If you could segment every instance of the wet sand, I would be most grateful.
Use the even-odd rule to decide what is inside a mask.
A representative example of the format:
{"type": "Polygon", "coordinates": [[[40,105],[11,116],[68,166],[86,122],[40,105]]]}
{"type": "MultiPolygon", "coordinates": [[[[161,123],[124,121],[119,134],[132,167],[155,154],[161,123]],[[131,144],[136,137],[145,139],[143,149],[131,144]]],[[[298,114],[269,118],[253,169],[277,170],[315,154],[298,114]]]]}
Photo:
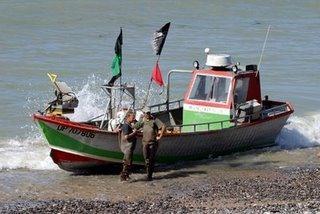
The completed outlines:
{"type": "Polygon", "coordinates": [[[67,213],[73,212],[80,213],[117,213],[121,212],[126,213],[132,212],[139,213],[195,212],[208,213],[235,213],[240,212],[253,213],[276,212],[286,213],[291,212],[320,211],[320,161],[316,154],[320,152],[320,148],[313,148],[284,151],[266,149],[226,156],[216,159],[185,163],[180,163],[173,166],[159,166],[154,176],[154,181],[146,182],[143,170],[136,170],[132,175],[132,181],[120,183],[118,173],[99,175],[77,175],[60,170],[46,171],[12,170],[0,172],[0,213],[12,212],[25,213],[44,212],[67,213]]]}

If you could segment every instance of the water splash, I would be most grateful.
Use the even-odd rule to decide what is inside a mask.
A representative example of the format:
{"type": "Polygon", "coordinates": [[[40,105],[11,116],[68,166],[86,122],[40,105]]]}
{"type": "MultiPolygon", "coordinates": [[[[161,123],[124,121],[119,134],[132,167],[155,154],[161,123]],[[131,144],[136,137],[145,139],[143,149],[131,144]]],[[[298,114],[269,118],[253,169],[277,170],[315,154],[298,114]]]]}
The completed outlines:
{"type": "MultiPolygon", "coordinates": [[[[82,84],[84,86],[79,89],[76,95],[79,100],[78,106],[75,110],[74,114],[70,116],[70,120],[78,122],[83,121],[87,121],[91,119],[100,115],[104,114],[106,109],[108,99],[106,94],[101,90],[100,86],[104,81],[102,77],[96,76],[94,74],[88,78],[88,80],[82,84]]],[[[139,76],[135,84],[136,96],[136,109],[142,106],[145,99],[147,93],[146,86],[144,81],[139,81],[139,76]]],[[[159,102],[159,98],[164,101],[164,93],[162,93],[160,97],[159,93],[163,90],[159,87],[152,85],[147,102],[147,105],[155,104],[155,103],[159,102]]],[[[130,105],[128,101],[125,105],[126,107],[130,105]]]]}
{"type": "Polygon", "coordinates": [[[28,169],[43,170],[54,170],[59,168],[54,164],[49,155],[50,151],[49,147],[44,143],[44,139],[40,136],[37,137],[31,137],[24,139],[17,139],[19,138],[14,139],[4,140],[0,141],[0,170],[19,169],[24,168],[28,169]]]}
{"type": "Polygon", "coordinates": [[[83,86],[77,93],[76,91],[76,95],[79,101],[78,107],[76,108],[74,114],[69,118],[73,121],[77,121],[78,122],[82,121],[86,121],[104,113],[104,111],[106,104],[106,96],[100,88],[100,84],[103,83],[102,79],[97,76],[93,75],[89,77],[87,81],[82,84],[83,86]]]}
{"type": "Polygon", "coordinates": [[[316,114],[311,116],[301,117],[294,116],[289,119],[289,123],[283,128],[276,141],[278,145],[279,145],[281,149],[289,149],[302,148],[316,146],[320,146],[320,114],[316,114]]]}
{"type": "MultiPolygon", "coordinates": [[[[9,139],[0,139],[0,170],[21,169],[48,170],[55,170],[59,168],[55,165],[50,157],[50,149],[46,141],[35,124],[30,122],[21,126],[20,129],[26,132],[20,136],[9,139]]],[[[99,86],[105,82],[105,78],[93,74],[80,84],[76,83],[79,86],[74,86],[74,83],[67,82],[75,92],[79,100],[79,105],[74,114],[70,116],[70,119],[74,121],[85,121],[104,113],[107,101],[106,96],[99,86]]],[[[36,108],[40,109],[44,107],[44,103],[49,100],[52,100],[53,89],[49,87],[48,91],[44,92],[43,96],[37,97],[30,93],[30,95],[27,99],[23,109],[26,116],[30,119],[36,108]]],[[[137,81],[136,88],[136,97],[141,99],[137,104],[137,106],[142,105],[141,101],[145,96],[147,92],[145,89],[145,82],[141,81],[137,81]]],[[[156,103],[159,99],[159,87],[151,87],[150,93],[155,95],[151,96],[148,103],[156,103]]]]}

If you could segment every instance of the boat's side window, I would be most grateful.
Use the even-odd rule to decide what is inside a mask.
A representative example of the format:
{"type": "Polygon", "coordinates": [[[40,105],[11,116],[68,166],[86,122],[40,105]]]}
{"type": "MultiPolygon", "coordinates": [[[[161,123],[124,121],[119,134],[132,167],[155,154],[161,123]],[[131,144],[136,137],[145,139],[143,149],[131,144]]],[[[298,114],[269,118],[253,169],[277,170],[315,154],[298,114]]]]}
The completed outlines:
{"type": "Polygon", "coordinates": [[[249,83],[249,79],[248,77],[246,78],[237,79],[234,97],[235,101],[236,104],[240,104],[246,102],[247,95],[249,83]]]}
{"type": "Polygon", "coordinates": [[[189,99],[204,100],[216,102],[221,102],[226,103],[227,101],[230,84],[230,78],[218,77],[201,75],[197,75],[196,79],[193,86],[192,90],[190,94],[189,99]]]}

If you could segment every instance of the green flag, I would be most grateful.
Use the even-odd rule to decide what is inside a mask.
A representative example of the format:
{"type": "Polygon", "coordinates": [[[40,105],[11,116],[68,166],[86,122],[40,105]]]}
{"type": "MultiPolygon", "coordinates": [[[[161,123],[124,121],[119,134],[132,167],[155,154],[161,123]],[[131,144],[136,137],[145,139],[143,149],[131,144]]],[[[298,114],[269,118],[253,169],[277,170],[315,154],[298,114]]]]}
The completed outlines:
{"type": "Polygon", "coordinates": [[[115,46],[115,57],[113,59],[111,69],[112,67],[112,72],[113,76],[121,75],[121,71],[122,53],[122,46],[123,42],[122,35],[122,29],[120,29],[120,33],[116,41],[115,46]]]}
{"type": "Polygon", "coordinates": [[[114,56],[111,67],[112,69],[112,75],[115,76],[121,76],[121,62],[122,58],[121,55],[118,55],[114,56]]]}
{"type": "Polygon", "coordinates": [[[121,72],[122,54],[122,46],[123,42],[122,35],[122,28],[120,28],[120,33],[116,41],[115,46],[115,55],[113,59],[111,67],[112,71],[112,75],[113,75],[112,79],[109,81],[108,85],[114,85],[114,82],[121,76],[121,72]]]}

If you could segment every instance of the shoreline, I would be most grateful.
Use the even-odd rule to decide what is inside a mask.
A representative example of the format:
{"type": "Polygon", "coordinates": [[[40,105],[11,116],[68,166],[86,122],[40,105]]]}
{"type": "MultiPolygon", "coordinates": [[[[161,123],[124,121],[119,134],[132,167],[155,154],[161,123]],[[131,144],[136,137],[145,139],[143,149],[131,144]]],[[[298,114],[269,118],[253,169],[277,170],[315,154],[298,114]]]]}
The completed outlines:
{"type": "Polygon", "coordinates": [[[272,152],[258,150],[262,153],[242,153],[217,159],[188,163],[180,163],[174,166],[166,167],[158,167],[153,181],[149,182],[144,181],[145,175],[143,171],[139,170],[133,173],[131,182],[119,182],[119,174],[97,175],[77,175],[59,170],[49,171],[24,170],[16,171],[0,171],[0,213],[7,213],[13,212],[22,213],[46,212],[65,213],[75,212],[80,213],[127,213],[131,212],[146,213],[190,212],[199,213],[237,213],[241,212],[250,213],[278,212],[282,213],[311,211],[310,212],[320,211],[320,162],[316,155],[320,151],[320,147],[289,151],[278,151],[272,152]]]}

